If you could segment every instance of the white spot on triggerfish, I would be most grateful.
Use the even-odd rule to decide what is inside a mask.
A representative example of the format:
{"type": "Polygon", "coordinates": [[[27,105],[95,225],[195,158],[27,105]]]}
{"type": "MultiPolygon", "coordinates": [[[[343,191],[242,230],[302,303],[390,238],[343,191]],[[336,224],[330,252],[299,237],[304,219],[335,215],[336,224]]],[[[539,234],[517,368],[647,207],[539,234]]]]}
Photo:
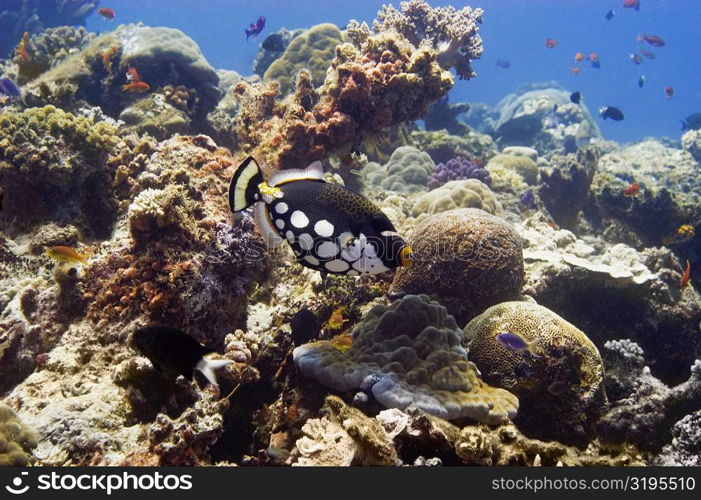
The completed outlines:
{"type": "Polygon", "coordinates": [[[284,202],[279,202],[275,207],[275,211],[279,214],[283,214],[287,212],[289,208],[287,204],[284,202]]]}
{"type": "Polygon", "coordinates": [[[280,219],[278,219],[275,221],[275,225],[281,230],[285,227],[285,223],[284,220],[280,219]]]}
{"type": "Polygon", "coordinates": [[[292,213],[290,221],[291,221],[292,225],[298,228],[302,228],[306,227],[309,223],[309,218],[301,211],[297,210],[292,213]]]}
{"type": "Polygon", "coordinates": [[[336,259],[325,263],[326,269],[331,272],[341,273],[347,271],[350,267],[348,263],[340,259],[336,259]]]}
{"type": "Polygon", "coordinates": [[[286,237],[287,239],[290,243],[294,242],[294,234],[292,231],[288,230],[286,233],[286,237]]]}
{"type": "Polygon", "coordinates": [[[308,263],[313,266],[318,266],[320,263],[318,259],[311,255],[308,255],[304,257],[304,260],[308,263]]]}
{"type": "Polygon", "coordinates": [[[314,228],[315,232],[319,235],[323,237],[330,237],[334,231],[334,227],[331,223],[323,219],[315,223],[314,228]]]}
{"type": "Polygon", "coordinates": [[[337,244],[333,242],[325,241],[319,245],[316,252],[320,258],[326,259],[327,258],[331,258],[336,256],[339,250],[337,244]]]}
{"type": "Polygon", "coordinates": [[[308,251],[312,249],[314,241],[311,235],[307,233],[304,233],[299,236],[298,241],[302,249],[308,251]]]}

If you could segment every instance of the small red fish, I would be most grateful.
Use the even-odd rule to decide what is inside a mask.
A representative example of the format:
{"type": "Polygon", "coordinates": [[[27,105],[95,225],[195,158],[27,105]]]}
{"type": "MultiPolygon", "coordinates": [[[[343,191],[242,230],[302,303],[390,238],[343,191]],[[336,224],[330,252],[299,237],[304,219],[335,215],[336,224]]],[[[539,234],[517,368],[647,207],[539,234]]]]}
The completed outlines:
{"type": "Polygon", "coordinates": [[[556,39],[548,38],[545,41],[545,46],[550,49],[555,48],[557,45],[556,39]]]}
{"type": "Polygon", "coordinates": [[[104,19],[108,20],[112,20],[114,19],[116,14],[114,10],[109,8],[101,8],[97,10],[99,11],[98,12],[104,19]]]}
{"type": "Polygon", "coordinates": [[[146,82],[140,81],[132,81],[132,82],[122,85],[122,90],[127,92],[138,93],[142,93],[147,91],[151,88],[146,82]]]}
{"type": "Polygon", "coordinates": [[[671,99],[672,98],[674,94],[674,90],[672,86],[668,86],[664,88],[664,92],[665,96],[667,99],[671,99]]]}
{"type": "Polygon", "coordinates": [[[661,37],[653,35],[648,35],[644,34],[639,34],[636,38],[637,43],[645,42],[655,47],[662,47],[666,45],[666,43],[661,37]]]}
{"type": "Polygon", "coordinates": [[[640,7],[640,3],[639,0],[624,0],[623,4],[623,8],[634,8],[634,9],[639,11],[640,7]]]}
{"type": "Polygon", "coordinates": [[[574,58],[575,62],[582,62],[584,59],[584,54],[580,52],[577,52],[574,58]]]}
{"type": "Polygon", "coordinates": [[[630,60],[634,63],[639,65],[642,61],[642,58],[637,54],[630,54],[630,60]]]}
{"type": "Polygon", "coordinates": [[[581,68],[577,67],[571,67],[570,70],[571,73],[576,75],[580,73],[581,72],[581,68]]]}
{"type": "Polygon", "coordinates": [[[634,182],[626,188],[624,189],[623,194],[624,196],[629,197],[633,197],[637,196],[640,192],[640,185],[636,182],[634,182]]]}
{"type": "Polygon", "coordinates": [[[686,267],[683,272],[679,283],[680,289],[683,290],[687,287],[690,281],[691,274],[690,263],[688,259],[686,262],[686,267]]]}
{"type": "Polygon", "coordinates": [[[640,53],[647,58],[652,60],[653,59],[657,58],[656,57],[654,53],[648,50],[643,50],[645,49],[641,50],[640,49],[640,53]]]}

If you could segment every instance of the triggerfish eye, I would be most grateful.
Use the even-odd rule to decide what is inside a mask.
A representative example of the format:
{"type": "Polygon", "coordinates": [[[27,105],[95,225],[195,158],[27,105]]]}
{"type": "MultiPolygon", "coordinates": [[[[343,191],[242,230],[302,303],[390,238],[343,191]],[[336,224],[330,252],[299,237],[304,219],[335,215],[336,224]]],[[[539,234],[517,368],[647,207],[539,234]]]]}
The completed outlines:
{"type": "Polygon", "coordinates": [[[407,267],[411,264],[413,251],[410,246],[404,246],[400,252],[399,260],[402,267],[407,267]]]}

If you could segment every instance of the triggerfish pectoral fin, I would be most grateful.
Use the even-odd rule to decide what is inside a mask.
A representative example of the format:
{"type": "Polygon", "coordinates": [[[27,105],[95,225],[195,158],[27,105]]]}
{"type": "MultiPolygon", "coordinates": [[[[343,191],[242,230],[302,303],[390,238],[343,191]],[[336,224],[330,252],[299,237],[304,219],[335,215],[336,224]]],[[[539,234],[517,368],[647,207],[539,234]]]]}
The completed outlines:
{"type": "Polygon", "coordinates": [[[253,205],[259,198],[259,185],[264,182],[263,173],[254,158],[249,156],[241,163],[232,177],[229,189],[229,207],[232,212],[239,212],[253,205]]]}
{"type": "Polygon", "coordinates": [[[264,202],[261,201],[254,204],[254,218],[257,229],[263,238],[268,248],[271,249],[277,248],[284,240],[273,225],[269,215],[268,208],[264,202]]]}
{"type": "Polygon", "coordinates": [[[200,362],[196,365],[195,369],[201,372],[213,386],[218,387],[215,371],[219,369],[234,363],[234,361],[230,360],[209,360],[203,357],[200,362]]]}

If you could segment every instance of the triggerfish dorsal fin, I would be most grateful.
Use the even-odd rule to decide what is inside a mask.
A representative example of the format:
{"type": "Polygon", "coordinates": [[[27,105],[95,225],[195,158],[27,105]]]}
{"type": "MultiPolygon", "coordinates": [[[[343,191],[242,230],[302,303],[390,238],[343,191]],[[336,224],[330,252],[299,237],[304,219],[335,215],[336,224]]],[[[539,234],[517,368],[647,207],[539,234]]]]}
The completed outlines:
{"type": "Polygon", "coordinates": [[[232,212],[239,212],[251,206],[258,200],[259,194],[259,185],[264,182],[263,174],[259,166],[253,157],[249,156],[239,166],[233,176],[229,188],[229,207],[232,212]]]}
{"type": "Polygon", "coordinates": [[[320,161],[315,161],[305,169],[290,169],[278,171],[270,180],[269,184],[276,187],[285,183],[297,180],[324,180],[324,173],[322,165],[320,161]]]}

